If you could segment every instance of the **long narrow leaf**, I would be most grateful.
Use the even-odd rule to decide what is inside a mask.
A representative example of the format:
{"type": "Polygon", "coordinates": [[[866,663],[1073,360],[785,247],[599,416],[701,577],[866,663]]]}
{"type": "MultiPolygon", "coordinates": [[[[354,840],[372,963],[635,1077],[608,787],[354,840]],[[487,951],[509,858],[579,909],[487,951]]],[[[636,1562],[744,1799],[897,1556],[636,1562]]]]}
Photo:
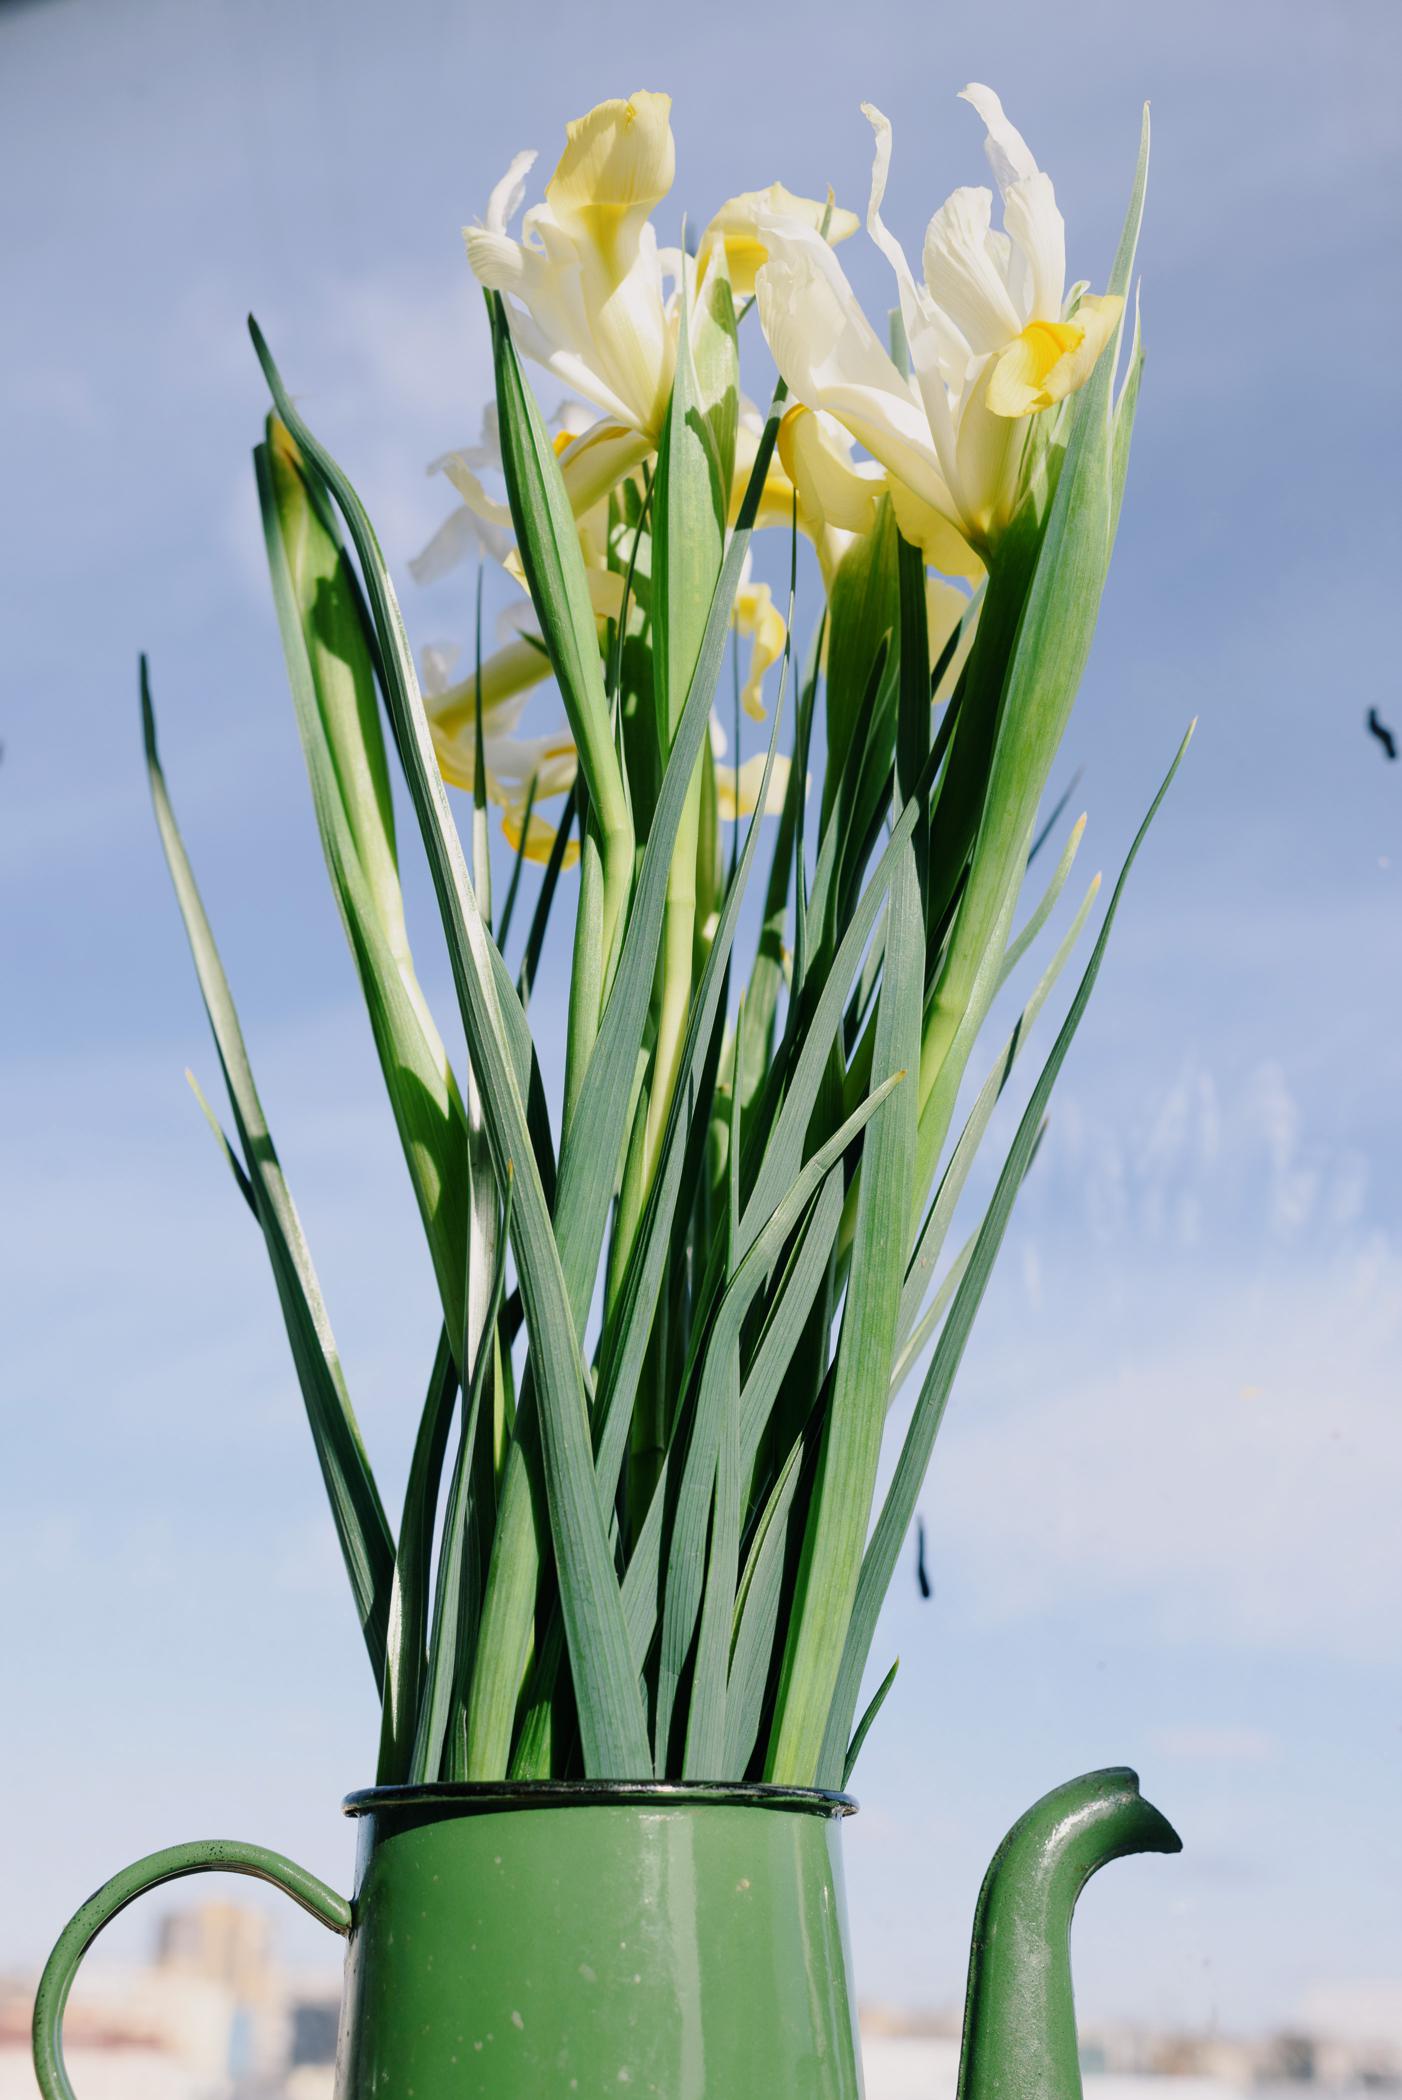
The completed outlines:
{"type": "Polygon", "coordinates": [[[651,998],[672,855],[722,661],[731,612],[778,423],[777,393],[739,517],[728,545],[643,856],[616,973],[575,1117],[562,1150],[556,1212],[559,1244],[579,1318],[589,1302],[622,1151],[633,1080],[651,998]]]}
{"type": "MultiPolygon", "coordinates": [[[[642,911],[653,913],[655,957],[667,878],[666,839],[674,836],[685,791],[685,740],[707,717],[707,689],[694,681],[654,818],[612,994],[563,1156],[555,1224],[568,1280],[578,1286],[581,1321],[587,1308],[604,1217],[617,1155],[632,1103],[653,964],[644,978],[634,934],[642,911]],[[636,1025],[633,1064],[624,1075],[623,1052],[636,1025]]],[[[656,1177],[633,1258],[628,1264],[609,1339],[595,1421],[596,1464],[601,1504],[607,1507],[616,1491],[665,1266],[698,1092],[726,979],[725,975],[765,803],[763,793],[697,990],[656,1177]]],[[[529,1449],[515,1452],[504,1490],[487,1610],[492,1640],[483,1642],[483,1680],[474,1690],[472,1777],[491,1777],[510,1737],[536,1598],[529,1449]]],[[[548,1631],[531,1692],[535,1712],[552,1696],[557,1652],[548,1631]]],[[[772,775],[779,719],[777,704],[763,788],[772,775]]]]}
{"type": "Polygon", "coordinates": [[[744,1242],[754,1227],[754,1220],[774,1205],[779,1190],[792,1179],[851,983],[907,843],[914,830],[921,803],[912,797],[893,830],[885,850],[837,948],[818,997],[805,1018],[802,1041],[787,1090],[742,1215],[741,1238],[744,1242]]]}
{"type": "Polygon", "coordinates": [[[688,1133],[694,1118],[701,1077],[715,1027],[741,909],[757,845],[774,765],[783,694],[782,687],[775,706],[770,743],[757,804],[697,989],[682,1060],[680,1080],[669,1115],[656,1178],[608,1335],[600,1385],[599,1470],[601,1493],[610,1498],[616,1487],[626,1428],[632,1412],[666,1262],[667,1247],[682,1182],[688,1133]]]}
{"type": "Polygon", "coordinates": [[[741,1399],[741,1469],[747,1476],[754,1465],[775,1399],[790,1367],[829,1267],[843,1209],[843,1176],[836,1167],[829,1174],[799,1234],[791,1262],[768,1312],[744,1381],[741,1399]]]}
{"type": "Polygon", "coordinates": [[[1077,993],[1027,1105],[919,1395],[895,1471],[863,1561],[818,1773],[819,1785],[835,1784],[843,1769],[861,1679],[880,1609],[907,1532],[952,1385],[1006,1229],[1013,1205],[1039,1135],[1048,1100],[1094,989],[1124,888],[1135,859],[1182,760],[1193,731],[1191,726],[1130,847],[1077,993]]]}
{"type": "MultiPolygon", "coordinates": [[[[1035,814],[1088,657],[1108,566],[1112,536],[1112,395],[1119,329],[1071,407],[1065,454],[1039,544],[1003,687],[983,807],[967,878],[926,1029],[921,1142],[922,1171],[931,1172],[951,1116],[961,1073],[976,1033],[990,960],[1003,946],[999,930],[1008,923],[1035,814]],[[938,1108],[929,1106],[934,1068],[938,1073],[938,1108]]],[[[1132,264],[1145,192],[1149,138],[1146,112],[1135,179],[1109,290],[1123,294],[1132,264]]]]}
{"type": "MultiPolygon", "coordinates": [[[[724,1337],[719,1372],[721,1386],[711,1533],[685,1739],[683,1778],[725,1777],[726,1712],[735,1602],[740,1569],[742,1503],[740,1334],[738,1329],[724,1337]]],[[[738,1087],[732,1085],[729,1107],[725,1233],[727,1277],[733,1276],[739,1226],[740,1099],[738,1087]]],[[[745,1019],[743,999],[736,1019],[737,1063],[745,1019]]]]}
{"type": "Polygon", "coordinates": [[[613,739],[597,632],[575,521],[556,455],[535,399],[524,379],[500,293],[486,294],[491,324],[503,469],[520,555],[547,649],[575,739],[590,801],[602,828],[604,869],[603,953],[610,956],[631,883],[634,842],[627,797],[613,739]]]}
{"type": "Polygon", "coordinates": [[[765,1689],[777,1640],[783,1635],[778,1616],[788,1525],[800,1484],[805,1448],[802,1438],[795,1442],[775,1482],[757,1524],[736,1601],[736,1621],[726,1708],[725,1772],[736,1778],[746,1772],[758,1737],[765,1689]]]}
{"type": "Polygon", "coordinates": [[[174,815],[158,754],[146,662],[141,660],[141,701],[145,754],[155,815],[223,1072],[248,1179],[252,1186],[317,1455],[378,1691],[384,1683],[386,1634],[394,1561],[392,1540],[356,1422],[311,1255],[266,1122],[229,986],[174,815]]]}
{"type": "Polygon", "coordinates": [[[924,1223],[905,1275],[898,1331],[903,1341],[912,1329],[941,1252],[954,1211],[965,1186],[988,1122],[1016,1063],[1025,1048],[1035,1022],[1081,935],[1101,885],[1098,874],[1089,886],[1075,919],[1044,971],[976,1097],[924,1223]]]}
{"type": "MultiPolygon", "coordinates": [[[[747,1246],[722,1297],[708,1332],[690,1438],[682,1461],[668,1548],[663,1616],[664,1640],[663,1672],[671,1678],[674,1690],[690,1650],[702,1588],[704,1542],[714,1477],[719,1403],[724,1392],[723,1371],[729,1342],[741,1332],[749,1309],[828,1173],[902,1078],[894,1075],[879,1086],[806,1163],[774,1211],[747,1246]]],[[[650,1508],[623,1583],[624,1606],[640,1667],[653,1633],[647,1584],[655,1585],[659,1569],[667,1468],[650,1508]]]]}
{"type": "MultiPolygon", "coordinates": [[[[865,1136],[858,1194],[855,1239],[830,1411],[825,1425],[818,1480],[809,1508],[801,1574],[781,1683],[775,1735],[766,1762],[766,1776],[783,1784],[813,1784],[841,1662],[846,1624],[859,1577],[886,1413],[912,1194],[917,1119],[914,1086],[897,1089],[865,1136]]],[[[884,970],[877,1015],[873,1076],[880,1082],[918,1067],[926,950],[914,845],[906,840],[898,859],[888,907],[884,970]]]]}
{"type": "Polygon", "coordinates": [[[349,481],[299,417],[256,325],[253,336],[276,404],[313,472],[326,486],[350,529],[365,578],[391,706],[449,947],[449,955],[498,1180],[516,1172],[513,1232],[531,1345],[548,1504],[587,1769],[595,1777],[635,1776],[647,1770],[647,1735],[602,1508],[596,1490],[577,1331],[502,1015],[515,993],[482,922],[435,759],[402,617],[371,522],[349,481]]]}
{"type": "Polygon", "coordinates": [[[481,1436],[483,1396],[493,1364],[496,1330],[503,1295],[512,1198],[512,1178],[508,1176],[496,1261],[464,1401],[458,1449],[449,1494],[440,1549],[427,1671],[409,1775],[411,1783],[422,1783],[446,1775],[443,1765],[455,1690],[464,1679],[470,1660],[467,1650],[473,1629],[470,1595],[477,1576],[469,1551],[470,1491],[474,1456],[481,1436]]]}
{"type": "Polygon", "coordinates": [[[464,1204],[466,1130],[462,1104],[444,1047],[413,969],[400,895],[386,769],[374,689],[374,666],[359,599],[343,550],[303,469],[288,432],[270,417],[268,439],[254,454],[271,582],[317,823],[337,905],[357,968],[366,1009],[433,1263],[449,1332],[461,1331],[466,1232],[464,1204]]]}
{"type": "Polygon", "coordinates": [[[881,1709],[898,1673],[899,1661],[897,1657],[877,1689],[859,1721],[846,1754],[841,1784],[845,1788],[848,1784],[866,1738],[881,1709]]]}
{"type": "Polygon", "coordinates": [[[414,1447],[404,1499],[388,1621],[387,1658],[377,1784],[400,1784],[409,1778],[425,1667],[432,1545],[442,1468],[458,1384],[454,1355],[446,1328],[442,1332],[414,1447]]]}
{"type": "Polygon", "coordinates": [[[1062,855],[1042,897],[1024,925],[1005,950],[997,981],[1000,988],[1006,981],[1035,941],[1050,917],[1072,868],[1084,833],[1086,818],[1083,814],[1073,827],[1062,855]]]}

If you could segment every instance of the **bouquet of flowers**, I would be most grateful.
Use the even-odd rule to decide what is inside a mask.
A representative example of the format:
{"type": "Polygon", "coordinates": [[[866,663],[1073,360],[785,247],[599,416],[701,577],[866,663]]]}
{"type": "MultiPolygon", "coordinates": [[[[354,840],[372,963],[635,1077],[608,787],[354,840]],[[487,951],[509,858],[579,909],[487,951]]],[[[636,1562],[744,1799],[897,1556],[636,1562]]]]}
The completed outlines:
{"type": "Polygon", "coordinates": [[[385,560],[357,492],[300,415],[255,324],[274,409],[255,457],[270,572],[317,824],[435,1276],[443,1319],[396,1533],[375,1488],[315,1272],[164,783],[143,665],[145,738],[155,808],[226,1082],[233,1135],[206,1111],[265,1243],[383,1714],[380,1781],[673,1778],[841,1787],[895,1672],[859,1711],[875,1630],[968,1335],[1107,943],[1118,885],[988,1201],[968,1235],[950,1233],[991,1113],[1093,911],[1097,882],[1024,987],[1014,1027],[974,1061],[999,990],[1024,971],[1070,877],[1084,827],[1042,807],[1094,630],[1120,509],[1141,372],[1138,316],[1126,317],[1146,177],[1147,123],[1121,242],[1103,293],[1071,284],[1054,188],[989,88],[968,87],[998,190],[960,188],[933,215],[918,275],[882,217],[893,139],[879,110],[865,227],[896,279],[890,328],[863,313],[836,251],[861,230],[855,214],[775,185],[725,202],[695,239],[665,249],[652,223],[675,178],[669,98],[642,91],[573,122],[555,172],[519,225],[534,156],[516,159],[465,239],[491,327],[496,395],[479,443],[437,462],[461,501],[414,567],[426,578],[473,554],[511,580],[508,638],[484,652],[480,565],[471,674],[434,649],[417,666],[385,560]],[[399,834],[405,814],[431,873],[462,1029],[451,1051],[417,977],[400,890],[399,834]],[[547,930],[572,915],[561,1099],[551,1108],[533,1036],[547,930]],[[787,605],[751,572],[753,539],[784,534],[787,605]],[[741,346],[778,370],[766,414],[741,393],[741,346]],[[566,720],[554,733],[522,727],[535,690],[553,681],[566,720]],[[802,538],[820,597],[794,650],[802,538]],[[883,1492],[882,1445],[906,1384],[916,1387],[883,1492]],[[568,397],[551,427],[525,367],[542,368],[568,397]],[[489,819],[499,807],[510,879],[493,890],[489,819]]]}

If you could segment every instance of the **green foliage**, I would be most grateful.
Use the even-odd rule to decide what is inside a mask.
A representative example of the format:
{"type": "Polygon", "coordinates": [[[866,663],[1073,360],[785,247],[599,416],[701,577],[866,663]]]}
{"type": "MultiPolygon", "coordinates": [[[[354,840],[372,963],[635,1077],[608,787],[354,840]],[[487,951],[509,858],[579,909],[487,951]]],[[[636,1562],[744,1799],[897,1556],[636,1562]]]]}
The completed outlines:
{"type": "MultiPolygon", "coordinates": [[[[146,763],[158,830],[184,924],[229,1099],[242,1159],[242,1181],[265,1241],[317,1455],[352,1592],[377,1684],[383,1684],[395,1550],[360,1436],[312,1258],[263,1111],[233,999],[173,811],[157,749],[154,713],[144,657],[141,664],[141,706],[146,763]]],[[[237,1157],[226,1147],[237,1174],[237,1157]]]]}
{"type": "MultiPolygon", "coordinates": [[[[963,618],[974,645],[955,685],[953,640],[932,665],[924,555],[902,539],[890,501],[831,557],[792,705],[786,645],[756,810],[727,845],[708,723],[738,727],[738,693],[720,693],[746,555],[763,506],[786,389],[778,387],[734,524],[730,521],[740,413],[735,305],[720,261],[681,300],[675,386],[654,459],[607,496],[606,577],[590,577],[565,478],[496,294],[488,298],[504,471],[521,566],[579,755],[579,775],[543,874],[518,850],[499,915],[490,910],[482,698],[470,863],[441,779],[396,594],[364,505],[297,411],[255,327],[275,412],[255,457],[274,598],[319,834],[439,1290],[443,1328],[418,1422],[397,1542],[391,1537],[358,1434],[310,1257],[262,1114],[232,1002],[167,799],[142,672],[151,791],[230,1096],[233,1138],[205,1111],[266,1244],[353,1593],[384,1703],[379,1772],[384,1781],[664,1775],[842,1786],[896,1674],[859,1708],[871,1641],[972,1323],[1046,1124],[1047,1101],[1096,981],[1129,862],[982,1217],[952,1240],[981,1142],[1094,907],[1096,882],[1051,947],[956,1135],[954,1112],[995,1003],[1054,923],[1085,820],[1014,932],[1029,862],[1061,817],[1043,807],[1093,633],[1123,493],[1142,364],[1138,320],[1118,393],[1114,351],[1028,442],[1020,503],[963,618]],[[458,1080],[418,979],[400,891],[395,793],[403,798],[431,879],[467,1056],[458,1080]],[[573,911],[564,1110],[552,1123],[530,1030],[552,916],[573,911]],[[886,1493],[877,1493],[894,1396],[926,1365],[886,1493]],[[764,815],[782,748],[792,754],[781,816],[764,815]],[[563,870],[570,838],[580,842],[578,889],[563,870]],[[591,586],[612,581],[604,619],[591,586]]],[[[1128,292],[1143,195],[1143,151],[1111,290],[1128,292]]]]}

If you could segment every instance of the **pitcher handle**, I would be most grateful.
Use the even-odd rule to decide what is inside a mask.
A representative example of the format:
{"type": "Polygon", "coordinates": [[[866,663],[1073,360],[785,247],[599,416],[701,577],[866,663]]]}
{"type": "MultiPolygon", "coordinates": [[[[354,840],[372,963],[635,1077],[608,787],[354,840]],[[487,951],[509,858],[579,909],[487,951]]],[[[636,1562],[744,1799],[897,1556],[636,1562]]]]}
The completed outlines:
{"type": "Polygon", "coordinates": [[[279,1889],[329,1929],[343,1936],[352,1930],[352,1905],[312,1874],[276,1852],[259,1846],[224,1840],[205,1840],[162,1849],[123,1869],[101,1886],[81,1907],[64,1928],[46,1964],[36,1997],[32,2027],[34,2068],[43,2100],[75,2100],[62,2057],[62,2023],[68,1997],[79,1963],[100,1931],[138,1896],[166,1882],[201,1872],[232,1872],[263,1880],[279,1889]]]}

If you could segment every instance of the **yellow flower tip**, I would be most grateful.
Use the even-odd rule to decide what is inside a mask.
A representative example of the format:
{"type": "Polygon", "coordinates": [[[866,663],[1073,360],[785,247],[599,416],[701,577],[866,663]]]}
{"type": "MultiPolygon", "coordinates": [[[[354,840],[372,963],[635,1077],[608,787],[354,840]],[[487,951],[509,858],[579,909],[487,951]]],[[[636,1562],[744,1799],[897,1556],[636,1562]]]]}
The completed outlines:
{"type": "Polygon", "coordinates": [[[813,413],[800,403],[787,408],[781,419],[776,439],[776,451],[790,480],[794,479],[794,471],[797,464],[796,449],[799,441],[798,420],[813,413]]]}
{"type": "Polygon", "coordinates": [[[831,188],[823,201],[800,197],[777,181],[765,189],[741,193],[727,201],[712,218],[703,235],[697,255],[702,270],[717,244],[723,245],[732,290],[737,298],[746,298],[754,294],[756,274],[769,257],[758,227],[762,217],[793,218],[817,231],[830,213],[827,237],[830,246],[850,237],[861,223],[856,214],[835,206],[831,188]]]}
{"type": "Polygon", "coordinates": [[[300,450],[290,431],[275,413],[268,416],[267,431],[270,446],[275,457],[300,469],[302,462],[300,450]]]}
{"type": "Polygon", "coordinates": [[[637,211],[644,215],[670,191],[675,173],[675,146],[670,124],[671,97],[664,93],[637,91],[626,100],[608,100],[567,126],[567,144],[545,193],[551,206],[565,214],[595,214],[616,217],[637,211]]]}
{"type": "Polygon", "coordinates": [[[800,404],[787,411],[781,422],[776,447],[784,472],[798,493],[799,523],[812,536],[825,526],[856,533],[868,531],[874,522],[882,485],[858,472],[843,444],[834,440],[816,413],[800,404]]]}
{"type": "Polygon", "coordinates": [[[787,628],[784,616],[775,605],[768,584],[748,582],[738,589],[731,621],[737,633],[752,640],[753,645],[749,670],[741,692],[741,705],[751,720],[762,721],[767,717],[763,696],[764,675],[783,655],[787,639],[787,628]]]}
{"type": "MultiPolygon", "coordinates": [[[[522,839],[522,820],[524,816],[524,804],[509,806],[503,810],[502,823],[503,834],[514,852],[524,851],[525,860],[538,864],[548,864],[557,836],[557,827],[536,811],[532,812],[529,829],[523,848],[522,839]]],[[[574,868],[579,858],[578,840],[571,839],[565,848],[562,863],[565,869],[574,868]]]]}
{"type": "Polygon", "coordinates": [[[1077,305],[1073,319],[1066,321],[1033,320],[998,354],[987,386],[986,405],[991,413],[1017,420],[1050,407],[1084,386],[1118,324],[1124,301],[1119,295],[1085,295],[1077,305]]]}

